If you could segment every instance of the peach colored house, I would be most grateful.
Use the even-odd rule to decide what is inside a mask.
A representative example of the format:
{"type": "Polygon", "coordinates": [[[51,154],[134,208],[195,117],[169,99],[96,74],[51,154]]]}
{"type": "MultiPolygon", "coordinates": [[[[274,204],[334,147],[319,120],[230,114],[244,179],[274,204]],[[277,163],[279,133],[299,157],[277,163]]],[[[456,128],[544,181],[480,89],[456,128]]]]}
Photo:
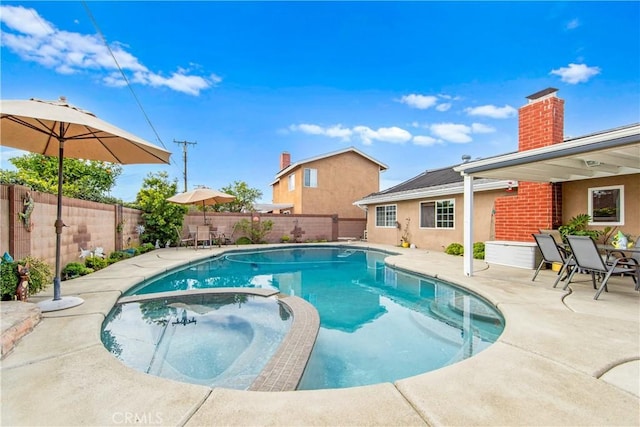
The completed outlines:
{"type": "Polygon", "coordinates": [[[368,208],[367,235],[370,242],[399,244],[408,218],[410,241],[419,247],[441,249],[454,241],[465,245],[465,274],[472,275],[472,244],[481,241],[487,244],[485,261],[532,269],[536,263],[537,250],[530,234],[542,229],[555,229],[579,214],[586,213],[592,217],[591,228],[602,229],[607,226],[615,227],[637,239],[640,235],[640,165],[640,125],[635,124],[567,140],[563,137],[564,121],[564,101],[556,96],[557,89],[549,88],[527,97],[529,102],[519,109],[519,148],[517,152],[463,163],[452,168],[427,172],[395,187],[369,196],[355,203],[368,208]],[[442,180],[441,174],[446,174],[448,180],[442,180]]]}
{"type": "MultiPolygon", "coordinates": [[[[358,200],[356,204],[367,210],[367,240],[371,242],[395,245],[399,245],[407,229],[409,242],[419,248],[443,251],[450,243],[463,243],[463,177],[451,167],[441,169],[429,170],[398,185],[358,200]]],[[[517,194],[517,183],[504,180],[487,179],[478,181],[476,187],[477,194],[475,200],[476,218],[479,224],[474,235],[474,241],[486,241],[494,238],[494,205],[496,198],[504,196],[510,197],[517,194]]]]}
{"type": "Polygon", "coordinates": [[[280,159],[280,169],[271,185],[273,192],[273,205],[283,205],[291,207],[280,209],[280,213],[301,214],[334,214],[341,218],[364,218],[366,212],[354,205],[355,201],[371,193],[379,191],[380,185],[380,172],[386,170],[387,166],[353,147],[321,155],[293,163],[291,163],[290,154],[286,152],[282,153],[280,159]]]}

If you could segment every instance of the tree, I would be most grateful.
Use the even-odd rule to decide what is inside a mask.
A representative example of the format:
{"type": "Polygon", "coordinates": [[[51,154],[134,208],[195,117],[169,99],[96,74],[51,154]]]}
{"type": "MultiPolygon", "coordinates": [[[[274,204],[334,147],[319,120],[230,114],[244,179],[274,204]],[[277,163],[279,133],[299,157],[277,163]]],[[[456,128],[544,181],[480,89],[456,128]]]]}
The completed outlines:
{"type": "Polygon", "coordinates": [[[213,209],[214,211],[223,212],[221,211],[232,212],[253,211],[253,206],[256,200],[262,196],[262,192],[258,189],[250,188],[246,182],[242,181],[234,181],[233,183],[221,189],[223,192],[236,196],[235,200],[231,202],[223,204],[216,204],[213,209]]]}
{"type": "MultiPolygon", "coordinates": [[[[107,196],[115,184],[118,176],[122,173],[122,166],[106,162],[65,158],[63,164],[63,179],[62,194],[68,197],[101,202],[113,202],[117,199],[107,196]]],[[[58,158],[34,153],[30,153],[25,155],[8,159],[16,167],[18,171],[0,170],[0,182],[27,186],[37,191],[53,194],[57,194],[58,178],[58,158]]]]}
{"type": "Polygon", "coordinates": [[[177,193],[177,179],[170,183],[167,172],[158,172],[156,173],[149,173],[143,182],[142,187],[136,197],[136,203],[139,209],[143,210],[142,218],[144,222],[145,230],[141,237],[142,242],[154,243],[158,240],[163,245],[168,241],[174,242],[177,238],[176,227],[182,228],[184,216],[188,211],[187,207],[169,202],[166,199],[177,193]]]}

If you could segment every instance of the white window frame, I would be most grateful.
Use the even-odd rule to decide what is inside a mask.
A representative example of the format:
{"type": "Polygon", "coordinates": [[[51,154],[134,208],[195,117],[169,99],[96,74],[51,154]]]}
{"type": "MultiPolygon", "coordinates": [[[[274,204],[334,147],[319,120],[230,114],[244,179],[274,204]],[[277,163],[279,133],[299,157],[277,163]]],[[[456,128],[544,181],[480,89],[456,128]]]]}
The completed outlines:
{"type": "Polygon", "coordinates": [[[419,221],[420,229],[432,229],[455,230],[455,199],[440,199],[438,200],[427,200],[420,202],[419,207],[420,217],[419,221]],[[424,203],[433,203],[434,207],[434,227],[423,226],[422,207],[424,203]],[[443,215],[450,215],[448,213],[442,212],[444,209],[453,210],[450,213],[452,217],[451,219],[444,219],[440,217],[443,215]],[[444,222],[451,222],[452,226],[450,227],[440,225],[444,222]],[[446,207],[442,206],[443,202],[448,202],[451,204],[446,207]]]}
{"type": "Polygon", "coordinates": [[[303,183],[304,187],[316,188],[318,187],[317,174],[317,169],[311,168],[304,168],[303,173],[303,183]]]}
{"type": "Polygon", "coordinates": [[[588,193],[587,197],[588,205],[588,214],[591,219],[588,225],[616,226],[623,226],[625,221],[624,216],[624,185],[616,185],[614,186],[598,187],[588,188],[588,193]],[[618,190],[619,192],[618,206],[617,207],[619,211],[618,221],[597,221],[595,216],[593,214],[593,198],[598,191],[605,191],[608,190],[618,190]]]}
{"type": "Polygon", "coordinates": [[[288,177],[288,190],[290,191],[294,191],[295,189],[295,174],[290,174],[288,177]]]}
{"type": "Polygon", "coordinates": [[[375,211],[375,226],[378,228],[397,228],[397,205],[393,204],[387,205],[376,206],[375,211]],[[380,213],[378,208],[384,208],[384,212],[381,212],[384,216],[382,223],[385,225],[379,225],[378,217],[380,213]],[[392,209],[393,213],[393,220],[388,219],[388,214],[392,209]]]}

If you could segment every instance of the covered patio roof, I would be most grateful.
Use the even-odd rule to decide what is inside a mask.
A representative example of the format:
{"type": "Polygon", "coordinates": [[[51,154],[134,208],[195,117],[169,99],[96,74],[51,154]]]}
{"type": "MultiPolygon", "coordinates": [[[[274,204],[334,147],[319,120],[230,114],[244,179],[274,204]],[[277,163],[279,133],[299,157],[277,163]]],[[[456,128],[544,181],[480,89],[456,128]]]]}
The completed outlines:
{"type": "Polygon", "coordinates": [[[464,176],[470,176],[476,178],[485,178],[506,179],[535,182],[559,182],[588,179],[619,175],[640,173],[640,123],[567,140],[562,143],[536,149],[502,155],[461,164],[453,168],[464,176]]]}
{"type": "Polygon", "coordinates": [[[473,191],[473,178],[488,178],[535,182],[563,182],[640,173],[640,124],[634,124],[573,139],[549,146],[468,162],[453,168],[464,176],[464,273],[468,276],[473,276],[473,191]]]}

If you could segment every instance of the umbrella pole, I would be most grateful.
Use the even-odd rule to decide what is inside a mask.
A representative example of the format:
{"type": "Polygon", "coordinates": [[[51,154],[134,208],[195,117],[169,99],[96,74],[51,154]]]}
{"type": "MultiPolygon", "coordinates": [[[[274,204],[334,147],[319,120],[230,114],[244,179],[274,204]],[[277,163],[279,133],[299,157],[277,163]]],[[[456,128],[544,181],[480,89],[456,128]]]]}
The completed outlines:
{"type": "Polygon", "coordinates": [[[62,199],[63,177],[63,166],[64,144],[64,140],[60,138],[59,143],[58,172],[57,206],[57,217],[55,222],[56,242],[55,268],[54,287],[54,296],[53,300],[57,301],[61,299],[60,281],[61,271],[61,235],[64,224],[62,220],[62,199]]]}
{"type": "MultiPolygon", "coordinates": [[[[61,236],[64,225],[62,218],[62,195],[63,173],[64,145],[65,139],[62,136],[58,138],[59,142],[58,180],[57,209],[57,217],[55,222],[56,242],[55,271],[55,276],[53,281],[54,289],[54,296],[52,300],[47,300],[37,303],[42,312],[47,312],[65,309],[77,306],[84,302],[82,298],[72,296],[63,298],[61,296],[60,281],[61,277],[61,236]]],[[[60,125],[60,135],[64,135],[64,128],[62,122],[60,125]]]]}

